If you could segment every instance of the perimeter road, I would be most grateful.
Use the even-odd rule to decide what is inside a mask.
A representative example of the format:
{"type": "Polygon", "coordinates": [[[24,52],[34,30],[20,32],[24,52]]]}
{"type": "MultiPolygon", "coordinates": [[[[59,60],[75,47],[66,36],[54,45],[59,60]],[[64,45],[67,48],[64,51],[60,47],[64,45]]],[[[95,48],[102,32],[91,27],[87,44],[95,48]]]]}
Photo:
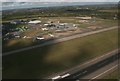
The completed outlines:
{"type": "Polygon", "coordinates": [[[78,34],[66,37],[54,40],[54,42],[52,41],[45,42],[45,43],[33,46],[20,49],[8,52],[3,53],[2,56],[10,55],[16,53],[28,50],[35,48],[36,48],[48,45],[55,44],[61,42],[66,41],[77,38],[86,36],[98,33],[110,30],[118,28],[117,26],[113,27],[112,27],[99,30],[89,32],[80,34],[78,34]]]}

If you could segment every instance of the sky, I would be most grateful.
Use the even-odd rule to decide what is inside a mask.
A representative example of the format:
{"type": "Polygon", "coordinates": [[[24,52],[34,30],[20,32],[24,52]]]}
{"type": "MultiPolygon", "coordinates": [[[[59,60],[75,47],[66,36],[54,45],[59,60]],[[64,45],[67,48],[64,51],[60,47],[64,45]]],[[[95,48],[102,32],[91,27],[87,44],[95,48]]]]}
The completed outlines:
{"type": "Polygon", "coordinates": [[[2,4],[0,4],[0,11],[3,10],[15,9],[28,8],[43,7],[57,6],[61,6],[76,5],[84,5],[85,4],[84,3],[81,2],[85,2],[85,3],[86,4],[89,4],[87,3],[86,2],[94,3],[93,4],[95,3],[96,5],[97,3],[100,4],[99,2],[102,2],[102,4],[105,2],[119,2],[119,0],[0,0],[1,3],[2,1],[2,4]],[[48,3],[50,2],[60,2],[58,3],[48,3]],[[76,3],[70,3],[71,2],[78,2],[76,3]],[[35,3],[37,2],[43,2],[41,3],[35,3]],[[69,5],[68,3],[64,3],[64,2],[69,2],[69,5]],[[5,3],[6,2],[8,3],[5,3]],[[30,2],[32,3],[29,3],[30,2]]]}
{"type": "MultiPolygon", "coordinates": [[[[34,2],[119,2],[120,0],[34,0],[34,2]]],[[[33,0],[0,0],[0,2],[33,2],[33,0]]]]}

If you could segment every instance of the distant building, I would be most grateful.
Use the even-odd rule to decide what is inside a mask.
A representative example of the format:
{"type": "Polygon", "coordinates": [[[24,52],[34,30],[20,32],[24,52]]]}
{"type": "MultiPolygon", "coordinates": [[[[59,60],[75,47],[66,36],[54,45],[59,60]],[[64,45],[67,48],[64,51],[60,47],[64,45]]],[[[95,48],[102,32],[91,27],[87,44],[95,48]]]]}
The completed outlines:
{"type": "Polygon", "coordinates": [[[88,22],[88,20],[79,20],[79,22],[83,23],[84,22],[88,22]]]}
{"type": "Polygon", "coordinates": [[[44,24],[44,26],[48,26],[50,24],[44,24]]]}
{"type": "Polygon", "coordinates": [[[44,31],[48,30],[48,28],[40,28],[44,31]]]}
{"type": "Polygon", "coordinates": [[[16,35],[20,35],[21,32],[17,31],[13,32],[8,33],[11,34],[15,36],[16,35]]]}
{"type": "Polygon", "coordinates": [[[88,20],[92,19],[92,17],[76,17],[83,20],[88,20]]]}
{"type": "Polygon", "coordinates": [[[14,20],[9,23],[13,24],[20,24],[22,22],[19,20],[14,20]]]}
{"type": "Polygon", "coordinates": [[[39,20],[33,20],[35,21],[30,21],[27,23],[32,24],[38,24],[42,22],[39,20]]]}
{"type": "Polygon", "coordinates": [[[76,25],[71,23],[53,23],[46,26],[50,29],[56,29],[59,30],[57,29],[61,30],[74,28],[76,27],[76,25]]]}

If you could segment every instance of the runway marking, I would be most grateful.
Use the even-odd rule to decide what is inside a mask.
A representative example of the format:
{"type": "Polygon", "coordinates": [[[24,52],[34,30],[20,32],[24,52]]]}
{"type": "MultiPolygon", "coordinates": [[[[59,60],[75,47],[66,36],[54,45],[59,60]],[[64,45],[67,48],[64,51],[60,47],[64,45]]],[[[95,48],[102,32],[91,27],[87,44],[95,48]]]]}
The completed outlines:
{"type": "Polygon", "coordinates": [[[94,59],[84,63],[78,66],[67,71],[60,74],[68,73],[72,73],[70,72],[73,71],[73,70],[85,65],[90,63],[96,60],[100,59],[105,56],[107,56],[113,54],[114,54],[120,50],[120,49],[116,49],[104,55],[98,57],[94,59]]]}
{"type": "Polygon", "coordinates": [[[99,77],[104,74],[117,67],[119,65],[116,65],[111,68],[98,75],[94,77],[90,80],[88,81],[90,81],[99,77]]]}
{"type": "MultiPolygon", "coordinates": [[[[113,54],[119,51],[118,50],[120,50],[120,49],[116,49],[116,50],[114,50],[111,52],[104,55],[98,57],[94,59],[84,63],[77,67],[78,68],[82,66],[90,63],[103,57],[106,56],[113,54]]],[[[74,67],[74,69],[75,69],[75,68],[74,67]]],[[[71,70],[72,72],[72,69],[71,70]]]]}
{"type": "Polygon", "coordinates": [[[101,58],[105,56],[107,56],[113,53],[113,52],[117,52],[119,50],[117,49],[111,52],[101,56],[94,59],[83,64],[84,65],[85,65],[96,60],[101,58]]]}
{"type": "Polygon", "coordinates": [[[61,76],[61,78],[64,78],[70,75],[69,73],[66,74],[61,76]]]}

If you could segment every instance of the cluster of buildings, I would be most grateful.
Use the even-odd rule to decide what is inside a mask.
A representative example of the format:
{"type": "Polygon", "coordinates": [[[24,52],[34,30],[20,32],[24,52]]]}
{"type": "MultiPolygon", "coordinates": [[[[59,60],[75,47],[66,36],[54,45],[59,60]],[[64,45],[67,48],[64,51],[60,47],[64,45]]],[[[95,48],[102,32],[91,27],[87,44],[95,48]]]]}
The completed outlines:
{"type": "Polygon", "coordinates": [[[54,30],[58,31],[59,29],[59,31],[68,30],[72,30],[78,27],[74,24],[70,23],[50,23],[48,24],[44,24],[43,28],[49,30],[54,30]]]}
{"type": "Polygon", "coordinates": [[[77,17],[79,20],[80,18],[79,22],[84,23],[90,22],[88,21],[92,19],[92,17],[77,17]]]}
{"type": "MultiPolygon", "coordinates": [[[[44,34],[38,34],[38,36],[31,37],[29,36],[21,36],[21,32],[24,32],[28,30],[34,30],[32,29],[41,30],[44,32],[49,31],[47,32],[51,32],[51,31],[58,34],[63,34],[63,32],[66,33],[68,31],[74,31],[78,28],[79,24],[67,23],[62,23],[59,21],[49,21],[51,20],[43,22],[41,20],[33,19],[35,20],[30,20],[24,19],[26,20],[14,20],[9,23],[16,25],[19,24],[26,24],[25,26],[19,27],[18,26],[15,30],[17,31],[7,33],[5,36],[5,40],[11,39],[14,38],[33,38],[35,40],[43,40],[47,38],[45,37],[49,38],[53,38],[56,37],[56,36],[50,33],[46,34],[48,35],[44,37],[44,34]]],[[[92,19],[92,17],[76,17],[79,18],[80,22],[86,22],[92,19]]]]}
{"type": "MultiPolygon", "coordinates": [[[[28,20],[30,21],[26,20],[13,20],[15,21],[11,21],[10,23],[15,25],[20,24],[28,24],[26,26],[18,27],[15,29],[13,29],[17,31],[12,32],[14,31],[11,32],[11,31],[5,34],[4,36],[4,40],[6,40],[14,38],[20,38],[21,36],[21,32],[23,32],[29,29],[29,30],[34,28],[39,29],[41,29],[43,31],[50,31],[51,30],[57,32],[62,31],[75,30],[77,27],[77,25],[72,23],[63,23],[50,21],[48,22],[43,22],[39,20],[28,20]]],[[[36,37],[37,40],[41,40],[45,38],[40,37],[36,37]]],[[[51,34],[47,34],[49,35],[48,36],[53,37],[55,36],[51,34]]],[[[24,36],[24,37],[21,38],[30,38],[32,37],[28,37],[24,36]]]]}
{"type": "MultiPolygon", "coordinates": [[[[9,23],[16,25],[19,24],[26,24],[26,26],[21,27],[17,27],[15,30],[17,31],[11,32],[6,33],[5,38],[5,40],[13,38],[20,38],[21,36],[21,32],[23,32],[28,30],[32,30],[33,28],[36,29],[41,29],[43,31],[51,31],[51,30],[55,32],[55,33],[59,33],[67,31],[71,31],[72,29],[72,31],[77,29],[79,24],[67,23],[62,23],[59,21],[49,21],[43,22],[40,20],[35,19],[33,20],[29,20],[25,19],[27,20],[14,20],[9,23]]],[[[78,18],[82,21],[80,22],[87,22],[87,21],[92,19],[92,17],[76,17],[78,18]]],[[[42,36],[38,37],[40,36],[35,36],[35,39],[39,40],[43,40],[44,38],[42,36]]],[[[56,37],[55,36],[49,33],[48,32],[48,36],[52,38],[52,37],[56,37]]],[[[30,37],[24,36],[21,38],[32,38],[30,37]]]]}

